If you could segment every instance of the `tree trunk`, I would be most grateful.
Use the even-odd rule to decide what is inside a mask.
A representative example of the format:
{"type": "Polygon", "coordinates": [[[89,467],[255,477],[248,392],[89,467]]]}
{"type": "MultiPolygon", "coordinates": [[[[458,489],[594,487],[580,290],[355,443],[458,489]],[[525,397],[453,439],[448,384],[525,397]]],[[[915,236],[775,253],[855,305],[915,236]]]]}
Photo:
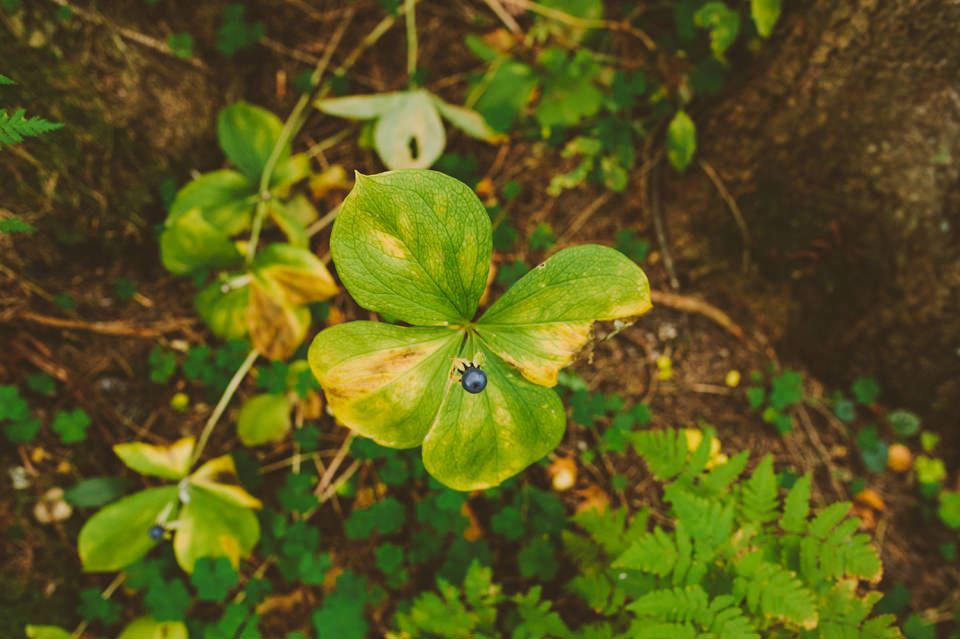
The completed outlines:
{"type": "MultiPolygon", "coordinates": [[[[715,168],[740,205],[751,236],[753,266],[758,278],[744,288],[756,316],[770,319],[768,328],[789,358],[792,352],[829,383],[845,388],[856,375],[875,375],[881,382],[885,399],[957,422],[955,407],[960,400],[960,92],[959,2],[955,0],[812,0],[785,4],[787,13],[760,54],[765,58],[754,76],[699,118],[700,157],[715,168]]],[[[739,260],[741,239],[726,207],[705,172],[689,170],[665,196],[667,222],[702,237],[704,228],[719,229],[704,246],[715,259],[739,260]]]]}

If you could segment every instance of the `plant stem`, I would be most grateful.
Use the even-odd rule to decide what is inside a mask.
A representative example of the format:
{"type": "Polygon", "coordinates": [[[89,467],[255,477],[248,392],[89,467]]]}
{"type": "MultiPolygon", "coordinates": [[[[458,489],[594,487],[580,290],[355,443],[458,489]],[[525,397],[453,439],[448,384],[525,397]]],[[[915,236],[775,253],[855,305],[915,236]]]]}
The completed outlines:
{"type": "Polygon", "coordinates": [[[329,89],[327,85],[320,82],[341,39],[355,12],[351,7],[338,28],[313,72],[310,79],[311,89],[309,93],[302,95],[286,120],[261,174],[258,190],[260,197],[257,203],[256,212],[252,225],[251,234],[246,253],[246,263],[250,265],[256,253],[259,237],[268,208],[270,180],[284,150],[305,122],[304,112],[307,106],[322,93],[326,93],[329,89]]]}
{"type": "Polygon", "coordinates": [[[417,68],[418,44],[416,29],[415,10],[415,0],[405,0],[406,17],[407,53],[407,68],[409,81],[411,88],[415,87],[414,75],[417,68]]]}
{"type": "MultiPolygon", "coordinates": [[[[109,599],[126,578],[126,573],[120,571],[116,576],[112,582],[102,591],[101,598],[106,600],[109,599]]],[[[79,637],[84,631],[88,625],[88,621],[82,621],[71,634],[72,637],[79,637]]]]}
{"type": "Polygon", "coordinates": [[[259,355],[257,350],[253,348],[235,373],[207,421],[202,432],[199,440],[193,451],[188,467],[192,468],[199,458],[217,422],[222,415],[237,389],[259,355]]]}

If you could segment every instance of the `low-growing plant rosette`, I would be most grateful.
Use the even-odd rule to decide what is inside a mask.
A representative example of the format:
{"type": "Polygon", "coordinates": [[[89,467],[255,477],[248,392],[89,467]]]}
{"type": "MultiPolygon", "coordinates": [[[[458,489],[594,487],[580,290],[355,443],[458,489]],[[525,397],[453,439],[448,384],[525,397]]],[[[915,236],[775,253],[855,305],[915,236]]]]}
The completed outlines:
{"type": "Polygon", "coordinates": [[[429,170],[405,170],[358,177],[354,188],[343,202],[331,235],[331,254],[342,283],[361,307],[398,319],[410,326],[360,320],[326,328],[313,341],[307,358],[337,419],[360,434],[390,448],[422,447],[423,463],[432,476],[452,488],[465,491],[495,486],[548,454],[561,440],[566,422],[564,407],[552,388],[560,371],[590,339],[595,321],[631,320],[651,308],[647,277],[637,265],[614,249],[593,244],[564,249],[530,271],[475,320],[491,267],[491,220],[473,190],[455,179],[429,170]],[[466,390],[460,378],[472,363],[486,374],[487,385],[478,392],[466,390]]]}
{"type": "Polygon", "coordinates": [[[78,540],[78,549],[84,571],[97,572],[120,570],[141,558],[168,536],[172,536],[174,550],[178,563],[185,572],[191,573],[198,558],[227,556],[234,568],[252,551],[260,536],[259,522],[252,510],[261,508],[261,502],[240,487],[233,460],[229,455],[213,458],[190,474],[190,467],[195,445],[194,437],[186,437],[166,447],[136,442],[115,445],[113,450],[127,466],[139,473],[177,481],[177,484],[149,488],[116,501],[97,512],[82,528],[78,540]]]}

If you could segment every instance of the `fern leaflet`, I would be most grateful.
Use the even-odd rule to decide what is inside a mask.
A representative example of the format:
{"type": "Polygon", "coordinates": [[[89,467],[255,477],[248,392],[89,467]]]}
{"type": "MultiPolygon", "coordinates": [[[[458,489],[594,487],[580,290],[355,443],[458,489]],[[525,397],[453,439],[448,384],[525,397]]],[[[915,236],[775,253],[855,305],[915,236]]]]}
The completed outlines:
{"type": "Polygon", "coordinates": [[[773,470],[773,456],[767,455],[756,468],[753,474],[743,485],[742,506],[741,512],[744,519],[749,522],[766,523],[776,519],[778,504],[776,479],[773,470]]]}
{"type": "Polygon", "coordinates": [[[23,141],[25,137],[35,136],[62,128],[63,124],[50,122],[39,117],[26,118],[24,109],[19,109],[9,116],[5,110],[0,110],[0,149],[5,145],[10,146],[23,141]]]}

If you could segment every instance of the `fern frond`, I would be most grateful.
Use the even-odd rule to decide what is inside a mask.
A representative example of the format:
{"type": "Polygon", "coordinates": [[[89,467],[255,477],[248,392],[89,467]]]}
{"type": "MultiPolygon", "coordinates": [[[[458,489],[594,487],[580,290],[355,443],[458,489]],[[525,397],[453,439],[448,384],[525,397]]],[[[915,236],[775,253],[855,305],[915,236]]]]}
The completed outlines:
{"type": "MultiPolygon", "coordinates": [[[[680,475],[676,479],[677,482],[687,485],[692,485],[697,477],[702,474],[709,460],[714,438],[716,432],[714,428],[707,427],[701,431],[700,440],[698,445],[688,457],[687,463],[680,475]]],[[[688,451],[690,446],[690,440],[687,439],[688,451]]],[[[688,433],[683,433],[686,438],[688,433]]]]}
{"type": "Polygon", "coordinates": [[[5,110],[0,110],[0,149],[5,145],[10,146],[23,141],[25,137],[35,136],[62,128],[63,124],[50,122],[39,117],[26,118],[24,109],[19,109],[9,116],[5,110]]]}
{"type": "MultiPolygon", "coordinates": [[[[709,634],[699,635],[716,639],[759,639],[759,636],[732,596],[722,595],[712,600],[700,585],[691,585],[686,587],[655,591],[639,598],[626,607],[641,617],[649,617],[657,621],[692,623],[699,627],[707,629],[709,634]]],[[[644,632],[636,636],[648,637],[647,629],[643,628],[644,632]]]]}
{"type": "MultiPolygon", "coordinates": [[[[623,568],[641,571],[654,574],[661,577],[670,573],[681,556],[681,552],[671,536],[658,526],[652,533],[646,533],[635,542],[618,558],[613,563],[614,568],[623,568]]],[[[688,545],[685,555],[689,558],[692,548],[688,545]]]]}
{"type": "Polygon", "coordinates": [[[819,539],[825,539],[833,527],[843,519],[852,506],[849,502],[837,502],[827,507],[816,516],[810,524],[809,530],[809,534],[819,539]]]}
{"type": "Polygon", "coordinates": [[[566,589],[582,598],[592,610],[601,614],[608,606],[613,586],[610,581],[604,574],[579,574],[567,584],[566,589]]]}
{"type": "Polygon", "coordinates": [[[766,523],[776,519],[778,503],[776,479],[773,470],[773,456],[767,455],[758,466],[752,475],[743,485],[741,507],[741,514],[744,520],[748,522],[766,523]]]}
{"type": "Polygon", "coordinates": [[[674,588],[655,591],[642,596],[626,607],[637,615],[665,621],[698,622],[705,617],[710,616],[709,597],[700,585],[691,585],[684,588],[674,588]]]}
{"type": "Polygon", "coordinates": [[[583,528],[594,541],[599,544],[608,555],[619,555],[627,548],[624,539],[624,532],[626,525],[627,512],[626,508],[619,508],[615,510],[602,512],[596,509],[588,509],[574,515],[572,519],[583,528]]]}
{"type": "Polygon", "coordinates": [[[12,85],[16,84],[14,81],[7,77],[1,74],[0,75],[0,85],[12,85]]]}
{"type": "Polygon", "coordinates": [[[899,629],[891,626],[895,620],[894,615],[882,615],[866,620],[875,603],[882,597],[880,593],[872,592],[861,598],[856,595],[857,580],[848,580],[839,583],[825,596],[821,608],[821,622],[818,628],[819,636],[824,638],[841,637],[855,639],[901,639],[902,635],[899,629]]]}
{"type": "Polygon", "coordinates": [[[733,529],[734,512],[732,503],[726,504],[718,500],[712,500],[695,496],[676,484],[671,484],[665,491],[665,499],[672,504],[672,510],[678,521],[683,523],[684,528],[693,541],[698,559],[707,560],[711,558],[718,547],[730,540],[733,529]]]}
{"type": "Polygon", "coordinates": [[[844,577],[855,577],[876,581],[882,576],[882,565],[867,536],[855,534],[860,522],[856,517],[843,520],[850,508],[849,502],[841,502],[827,507],[810,522],[809,535],[801,541],[799,558],[801,573],[807,583],[814,587],[826,579],[836,579],[844,577]]]}
{"type": "Polygon", "coordinates": [[[650,624],[644,621],[638,621],[633,624],[627,636],[634,637],[642,637],[645,639],[697,639],[699,635],[694,627],[688,624],[660,623],[650,624]]]}
{"type": "Polygon", "coordinates": [[[735,595],[745,597],[748,609],[753,613],[808,629],[817,628],[818,618],[816,603],[813,593],[804,586],[795,573],[775,564],[763,561],[760,550],[739,559],[734,568],[738,576],[734,580],[733,590],[735,595]]]}
{"type": "Polygon", "coordinates": [[[665,429],[658,431],[645,431],[633,432],[626,435],[633,445],[637,453],[645,459],[653,475],[659,480],[663,481],[671,479],[679,475],[687,463],[688,453],[686,436],[681,432],[674,429],[665,429]]]}
{"type": "Polygon", "coordinates": [[[811,493],[811,475],[808,473],[797,480],[785,498],[783,512],[778,524],[785,532],[800,533],[807,527],[807,518],[809,514],[809,505],[811,493]]]}
{"type": "Polygon", "coordinates": [[[701,480],[699,486],[708,496],[715,496],[723,494],[727,491],[731,483],[736,480],[745,468],[749,455],[749,451],[742,451],[733,457],[729,458],[727,462],[710,470],[701,480]]]}
{"type": "Polygon", "coordinates": [[[15,233],[32,233],[38,230],[34,227],[25,223],[16,217],[12,217],[5,219],[0,219],[0,233],[12,234],[15,233]]]}

